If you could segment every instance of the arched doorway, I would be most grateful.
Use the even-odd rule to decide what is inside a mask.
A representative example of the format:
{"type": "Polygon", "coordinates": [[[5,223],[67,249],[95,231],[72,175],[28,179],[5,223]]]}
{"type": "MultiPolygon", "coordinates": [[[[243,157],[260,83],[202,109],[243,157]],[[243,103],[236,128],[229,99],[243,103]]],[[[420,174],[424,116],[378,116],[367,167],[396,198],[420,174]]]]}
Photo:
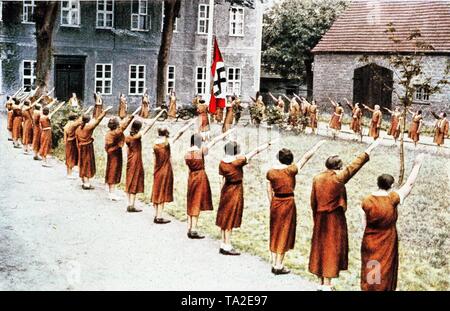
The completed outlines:
{"type": "Polygon", "coordinates": [[[392,101],[393,79],[393,72],[389,69],[372,63],[354,70],[353,87],[353,102],[368,105],[366,106],[372,107],[377,104],[385,108],[391,109],[392,101]]]}

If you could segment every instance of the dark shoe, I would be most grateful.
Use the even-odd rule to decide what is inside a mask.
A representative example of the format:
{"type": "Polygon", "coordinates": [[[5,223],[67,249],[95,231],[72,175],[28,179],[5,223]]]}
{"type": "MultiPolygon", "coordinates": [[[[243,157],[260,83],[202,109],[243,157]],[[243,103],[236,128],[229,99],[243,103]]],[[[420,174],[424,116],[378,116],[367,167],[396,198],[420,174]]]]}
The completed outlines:
{"type": "Polygon", "coordinates": [[[37,161],[41,161],[43,159],[39,158],[41,157],[35,156],[32,158],[37,161]]]}
{"type": "Polygon", "coordinates": [[[12,138],[8,138],[8,141],[13,141],[13,139],[12,138]]]}
{"type": "Polygon", "coordinates": [[[229,251],[225,250],[221,248],[220,248],[219,252],[220,254],[232,256],[236,256],[240,255],[240,253],[235,251],[236,250],[232,249],[229,251]]]}
{"type": "Polygon", "coordinates": [[[194,231],[189,231],[187,234],[188,238],[193,239],[203,239],[206,237],[204,236],[199,234],[198,232],[194,231]]]}
{"type": "Polygon", "coordinates": [[[280,275],[289,274],[291,271],[288,269],[284,267],[281,269],[277,269],[273,267],[272,268],[271,272],[276,275],[280,275]]]}
{"type": "Polygon", "coordinates": [[[142,209],[140,209],[130,206],[127,207],[127,212],[134,213],[138,212],[142,212],[142,209]]]}
{"type": "Polygon", "coordinates": [[[172,221],[162,218],[156,218],[155,216],[154,221],[154,223],[157,224],[166,224],[171,222],[172,221]]]}
{"type": "Polygon", "coordinates": [[[14,148],[20,149],[23,148],[19,145],[14,145],[14,148]]]}
{"type": "Polygon", "coordinates": [[[85,190],[91,190],[95,189],[92,185],[88,186],[82,185],[82,189],[85,190]]]}

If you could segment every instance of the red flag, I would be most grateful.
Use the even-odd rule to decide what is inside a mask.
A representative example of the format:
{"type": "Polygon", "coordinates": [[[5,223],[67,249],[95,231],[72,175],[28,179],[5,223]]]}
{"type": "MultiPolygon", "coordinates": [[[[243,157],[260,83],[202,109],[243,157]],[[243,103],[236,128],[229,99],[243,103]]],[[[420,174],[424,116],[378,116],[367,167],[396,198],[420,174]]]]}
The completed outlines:
{"type": "Polygon", "coordinates": [[[211,70],[211,74],[214,78],[213,81],[213,85],[211,91],[211,96],[209,105],[209,109],[210,113],[215,113],[217,107],[224,108],[226,101],[226,74],[222,56],[218,46],[217,40],[215,37],[214,44],[214,56],[212,65],[211,70]]]}

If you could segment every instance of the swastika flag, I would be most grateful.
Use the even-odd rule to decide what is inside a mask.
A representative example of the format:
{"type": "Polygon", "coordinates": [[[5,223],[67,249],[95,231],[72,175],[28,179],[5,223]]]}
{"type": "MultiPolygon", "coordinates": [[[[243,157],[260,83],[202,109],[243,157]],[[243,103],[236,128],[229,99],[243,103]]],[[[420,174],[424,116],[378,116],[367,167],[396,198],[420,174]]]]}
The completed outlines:
{"type": "Polygon", "coordinates": [[[213,86],[211,92],[211,96],[209,105],[209,109],[210,113],[215,113],[217,107],[224,108],[226,101],[226,73],[224,65],[222,56],[218,46],[217,40],[215,37],[214,44],[214,56],[211,70],[211,74],[214,78],[213,82],[213,86]]]}

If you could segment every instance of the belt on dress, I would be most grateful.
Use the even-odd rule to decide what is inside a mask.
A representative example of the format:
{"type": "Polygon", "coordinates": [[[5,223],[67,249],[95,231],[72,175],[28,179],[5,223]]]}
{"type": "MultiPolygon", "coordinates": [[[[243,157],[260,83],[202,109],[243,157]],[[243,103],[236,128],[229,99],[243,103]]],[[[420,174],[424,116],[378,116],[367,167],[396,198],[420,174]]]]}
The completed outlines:
{"type": "Polygon", "coordinates": [[[47,128],[42,128],[42,130],[51,130],[51,127],[45,127],[47,128]]]}
{"type": "Polygon", "coordinates": [[[226,184],[233,185],[237,185],[242,184],[242,180],[237,180],[239,181],[226,181],[226,184]]]}
{"type": "Polygon", "coordinates": [[[294,193],[292,192],[290,193],[276,193],[275,192],[274,197],[279,198],[283,198],[294,197],[294,193]]]}

